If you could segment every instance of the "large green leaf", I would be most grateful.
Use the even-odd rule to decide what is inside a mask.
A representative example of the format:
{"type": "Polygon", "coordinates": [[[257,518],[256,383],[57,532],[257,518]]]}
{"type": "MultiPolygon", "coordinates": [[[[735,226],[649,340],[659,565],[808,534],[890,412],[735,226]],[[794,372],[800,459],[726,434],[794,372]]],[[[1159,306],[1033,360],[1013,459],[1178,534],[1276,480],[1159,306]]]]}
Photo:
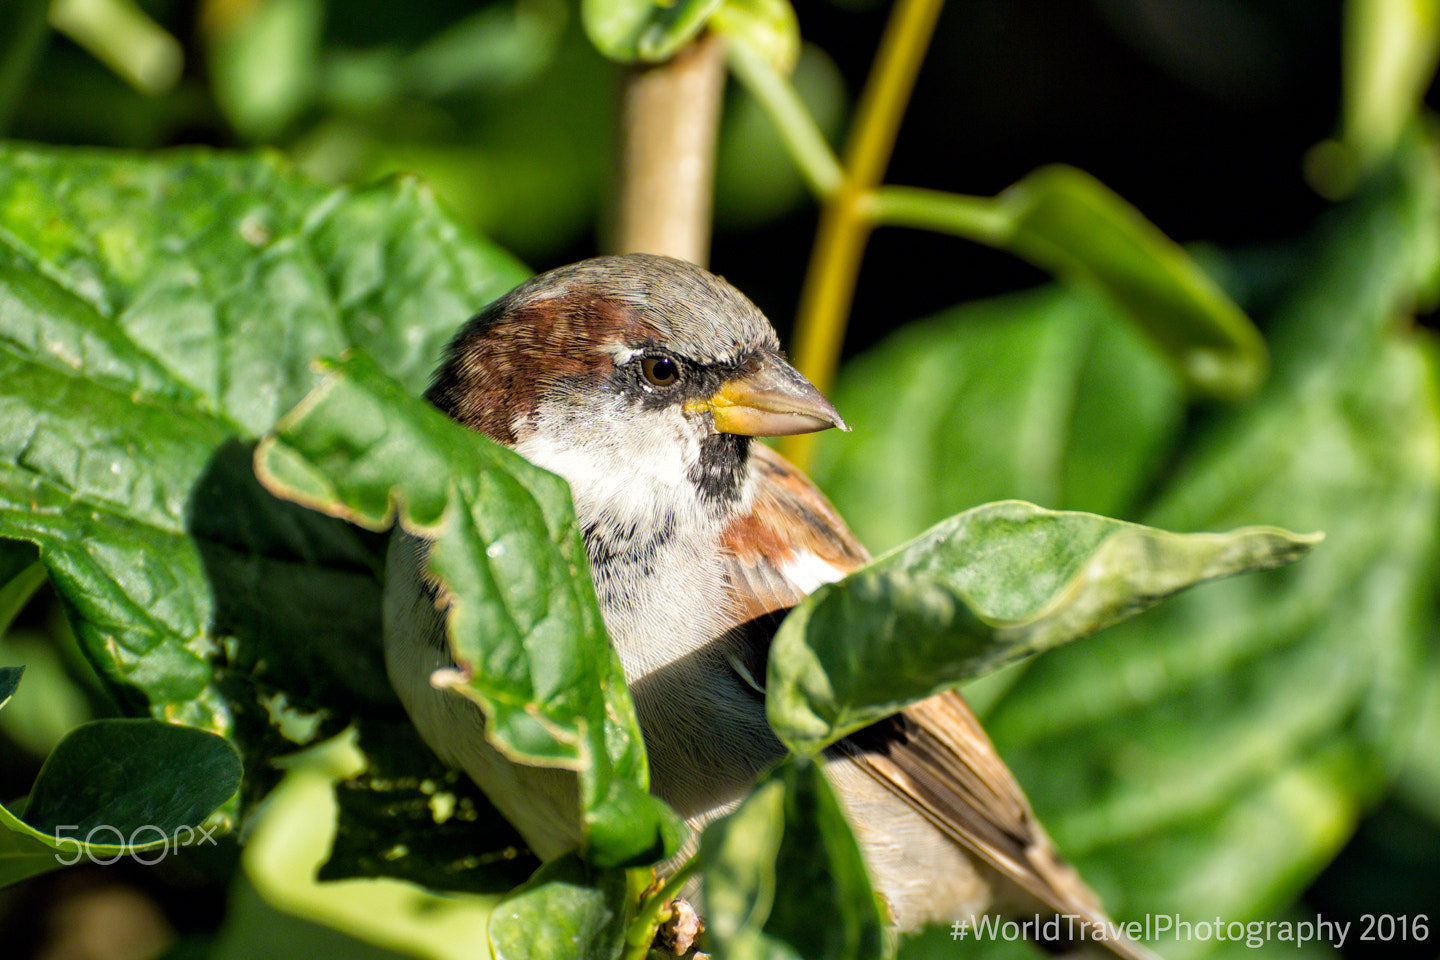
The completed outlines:
{"type": "Polygon", "coordinates": [[[240,782],[241,766],[236,750],[223,739],[206,731],[144,719],[98,720],[78,728],[55,749],[41,770],[25,808],[25,820],[37,829],[52,832],[64,823],[85,831],[103,824],[144,824],[169,835],[182,826],[197,824],[234,792],[240,782]]]}
{"type": "MultiPolygon", "coordinates": [[[[255,759],[281,753],[343,727],[352,712],[392,701],[377,648],[383,539],[273,498],[253,477],[252,442],[316,383],[313,358],[361,342],[412,391],[423,388],[447,338],[466,317],[525,275],[506,254],[462,234],[416,180],[402,179],[357,191],[323,188],[287,171],[276,159],[190,150],[147,159],[96,150],[36,150],[12,145],[0,147],[0,537],[32,542],[72,621],[82,649],[123,708],[224,733],[255,759]]],[[[254,799],[275,777],[268,763],[250,763],[245,791],[254,799]]]]}
{"type": "Polygon", "coordinates": [[[809,754],[920,699],[1026,655],[1054,647],[1128,617],[1185,588],[1210,579],[1284,565],[1304,554],[1319,539],[1256,526],[1223,534],[1179,535],[1083,513],[1048,511],[1016,500],[979,507],[957,516],[836,583],[823,586],[795,607],[778,630],[770,650],[766,705],[772,727],[794,751],[809,754]]]}
{"type": "Polygon", "coordinates": [[[512,760],[579,771],[589,857],[597,863],[648,862],[675,850],[680,827],[672,812],[647,794],[648,770],[638,722],[596,602],[567,484],[475,432],[460,427],[380,373],[371,361],[357,356],[342,362],[256,451],[257,471],[277,494],[377,530],[397,521],[404,530],[433,540],[426,562],[448,604],[447,622],[457,663],[478,667],[453,689],[475,700],[487,714],[487,737],[512,760]]]}
{"type": "Polygon", "coordinates": [[[703,906],[711,949],[722,958],[783,960],[860,960],[881,955],[881,920],[859,848],[819,763],[801,759],[785,762],[758,785],[733,813],[709,825],[702,836],[700,856],[704,879],[703,906]]]}

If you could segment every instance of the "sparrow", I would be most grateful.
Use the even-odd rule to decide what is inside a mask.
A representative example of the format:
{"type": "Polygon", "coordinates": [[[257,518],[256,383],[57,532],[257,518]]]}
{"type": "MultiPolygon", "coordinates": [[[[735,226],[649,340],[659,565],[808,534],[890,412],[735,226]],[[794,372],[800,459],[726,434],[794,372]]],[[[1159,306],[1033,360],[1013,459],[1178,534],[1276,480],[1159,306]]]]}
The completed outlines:
{"type": "MultiPolygon", "coordinates": [[[[865,564],[869,556],[813,482],[757,439],[848,427],[831,403],[782,357],[775,329],[757,307],[726,281],[686,261],[634,253],[588,260],[533,277],[480,312],[452,340],[426,397],[440,411],[566,479],[572,492],[602,613],[636,706],[649,757],[652,792],[677,810],[694,832],[735,807],[762,772],[786,754],[766,720],[763,685],[769,642],[783,614],[811,591],[865,564]]],[[[1107,922],[1095,896],[1055,851],[1024,795],[961,696],[953,691],[930,698],[836,743],[824,755],[825,772],[850,820],[889,922],[902,933],[996,911],[1023,918],[1061,916],[1074,926],[1107,922]]],[[[403,534],[393,539],[387,562],[384,627],[387,665],[392,683],[423,738],[442,759],[469,774],[543,861],[576,848],[581,841],[576,778],[571,772],[513,764],[486,741],[480,708],[430,681],[436,672],[455,668],[434,586],[424,574],[425,541],[403,534]]],[[[1126,939],[1084,940],[1074,946],[1135,958],[1150,954],[1126,939]]]]}

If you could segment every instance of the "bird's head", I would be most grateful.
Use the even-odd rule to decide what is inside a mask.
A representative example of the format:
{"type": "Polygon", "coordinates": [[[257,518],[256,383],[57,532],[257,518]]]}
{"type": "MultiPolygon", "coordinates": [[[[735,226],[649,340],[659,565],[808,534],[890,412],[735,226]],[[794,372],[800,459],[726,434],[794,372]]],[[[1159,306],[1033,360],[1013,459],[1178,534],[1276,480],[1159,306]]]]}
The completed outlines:
{"type": "Polygon", "coordinates": [[[623,483],[666,487],[692,485],[703,503],[723,504],[737,497],[744,480],[750,438],[848,428],[829,401],[782,357],[773,327],[756,306],[724,280],[692,264],[661,256],[635,254],[592,259],[537,275],[491,305],[459,331],[428,395],[441,410],[565,477],[581,500],[586,489],[623,483]]]}

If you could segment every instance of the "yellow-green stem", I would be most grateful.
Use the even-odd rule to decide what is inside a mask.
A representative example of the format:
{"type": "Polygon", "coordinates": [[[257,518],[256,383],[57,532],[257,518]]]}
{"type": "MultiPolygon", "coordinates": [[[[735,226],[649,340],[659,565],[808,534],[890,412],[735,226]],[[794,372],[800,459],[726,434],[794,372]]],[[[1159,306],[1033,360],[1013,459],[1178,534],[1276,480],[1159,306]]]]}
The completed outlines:
{"type": "MultiPolygon", "coordinates": [[[[885,174],[903,114],[944,0],[898,0],[880,44],[876,61],[861,98],[845,152],[842,183],[824,204],[798,313],[794,354],[797,365],[822,391],[828,390],[834,379],[864,247],[873,224],[868,199],[885,174]]],[[[800,466],[808,464],[815,436],[802,435],[782,441],[783,452],[800,466]]]]}

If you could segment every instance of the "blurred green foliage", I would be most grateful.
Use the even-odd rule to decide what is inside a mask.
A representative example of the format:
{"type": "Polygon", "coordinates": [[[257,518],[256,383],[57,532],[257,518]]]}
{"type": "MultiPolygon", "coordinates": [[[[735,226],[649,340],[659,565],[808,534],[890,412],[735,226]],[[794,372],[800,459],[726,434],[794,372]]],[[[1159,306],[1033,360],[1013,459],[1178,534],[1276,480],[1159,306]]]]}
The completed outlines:
{"type": "MultiPolygon", "coordinates": [[[[393,172],[421,172],[453,214],[528,261],[552,260],[562,249],[585,242],[590,226],[609,201],[615,148],[618,74],[584,35],[578,10],[565,0],[411,5],[398,20],[388,5],[359,2],[333,6],[321,0],[211,0],[195,4],[150,2],[150,30],[184,50],[184,69],[164,84],[138,89],[109,63],[143,57],[117,38],[103,61],[63,34],[43,31],[45,2],[7,6],[13,29],[0,29],[0,35],[13,38],[0,75],[0,133],[37,141],[153,148],[177,142],[280,146],[305,173],[327,183],[364,183],[393,172]]],[[[749,220],[790,210],[801,198],[793,168],[777,162],[777,139],[767,124],[746,120],[743,111],[725,125],[721,217],[749,220]]],[[[835,129],[843,96],[842,82],[819,51],[811,51],[799,86],[829,129],[835,129]]]]}

